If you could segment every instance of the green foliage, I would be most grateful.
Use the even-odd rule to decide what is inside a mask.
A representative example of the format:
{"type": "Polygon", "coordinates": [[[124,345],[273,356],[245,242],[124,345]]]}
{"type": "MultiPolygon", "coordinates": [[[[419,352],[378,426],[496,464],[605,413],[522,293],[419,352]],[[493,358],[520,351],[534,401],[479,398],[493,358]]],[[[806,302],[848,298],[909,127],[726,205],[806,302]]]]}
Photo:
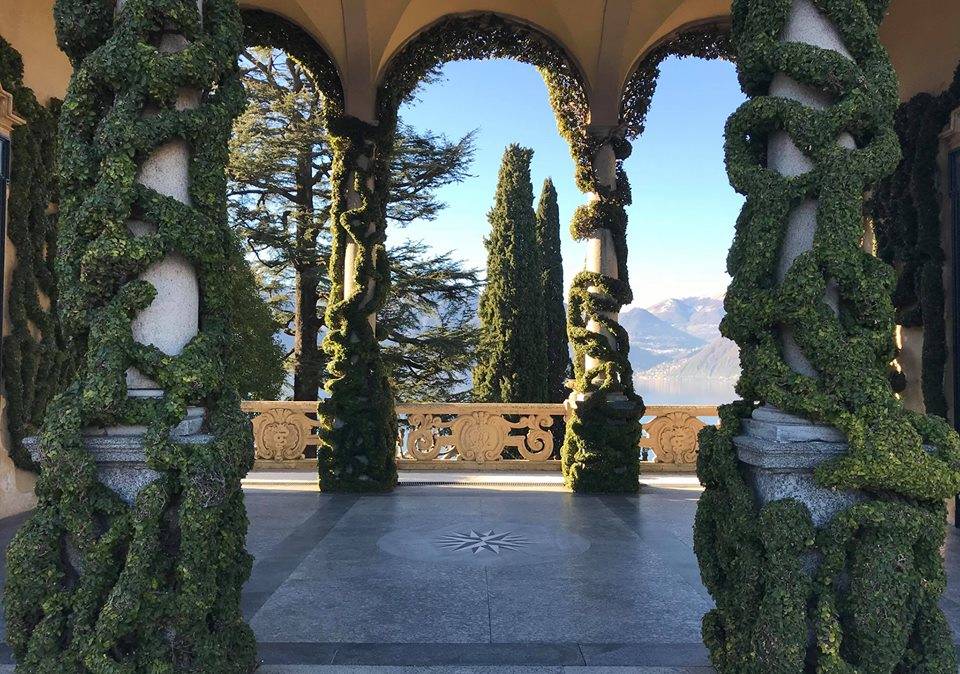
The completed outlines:
{"type": "Polygon", "coordinates": [[[544,183],[537,207],[537,239],[536,246],[541,256],[541,288],[545,326],[547,358],[547,394],[545,402],[562,403],[567,396],[566,379],[572,375],[572,364],[570,360],[566,331],[566,315],[563,292],[563,269],[561,251],[559,210],[556,190],[551,179],[547,178],[544,183]]]}
{"type": "Polygon", "coordinates": [[[481,284],[478,269],[464,267],[463,263],[447,254],[432,254],[425,243],[408,241],[389,248],[391,264],[391,298],[377,315],[378,332],[383,336],[381,344],[382,354],[399,402],[467,401],[471,394],[465,380],[475,362],[479,330],[475,323],[477,298],[481,284]]]}
{"type": "Polygon", "coordinates": [[[239,60],[248,105],[235,122],[230,143],[228,198],[231,224],[256,258],[258,270],[279,294],[270,299],[294,339],[289,364],[293,377],[293,400],[316,400],[322,383],[323,359],[318,345],[322,327],[321,285],[330,245],[325,223],[329,220],[331,151],[327,141],[324,120],[324,97],[310,74],[284,52],[269,48],[246,49],[239,60]]]}
{"type": "Polygon", "coordinates": [[[56,215],[47,212],[49,205],[55,200],[56,182],[52,168],[56,147],[55,103],[54,111],[39,104],[31,90],[23,85],[21,56],[0,36],[0,83],[13,97],[15,111],[27,122],[12,131],[11,178],[7,208],[6,231],[16,253],[7,305],[11,332],[3,338],[3,372],[8,425],[11,435],[11,457],[18,467],[29,470],[36,467],[21,444],[23,438],[35,432],[41,422],[46,406],[69,369],[69,361],[56,315],[57,287],[53,266],[56,255],[56,215]]]}
{"type": "Polygon", "coordinates": [[[274,311],[261,295],[261,285],[242,253],[238,241],[235,257],[227,278],[234,286],[232,294],[235,299],[232,336],[233,340],[227,355],[228,379],[237,383],[238,393],[243,400],[276,400],[280,398],[286,375],[284,364],[286,353],[275,336],[282,327],[274,311]]]}
{"type": "MultiPolygon", "coordinates": [[[[294,338],[290,362],[294,383],[294,399],[315,400],[325,377],[325,359],[318,346],[330,283],[325,271],[330,257],[330,228],[332,149],[326,130],[324,96],[312,74],[301,67],[311,59],[294,59],[276,48],[252,48],[245,51],[240,61],[249,105],[235,123],[231,144],[229,199],[231,224],[245,241],[286,332],[294,338]]],[[[448,255],[434,255],[418,242],[404,242],[389,248],[394,281],[390,298],[376,318],[386,365],[396,391],[408,400],[447,399],[450,390],[464,389],[462,380],[472,365],[476,329],[469,324],[478,286],[476,272],[448,255]]],[[[464,179],[474,152],[472,132],[453,142],[442,136],[399,125],[391,162],[385,215],[392,227],[434,218],[446,205],[437,198],[437,189],[464,179]]]]}
{"type": "Polygon", "coordinates": [[[533,192],[530,177],[532,150],[513,144],[505,149],[500,169],[494,205],[488,215],[491,231],[485,242],[487,253],[487,281],[480,298],[479,313],[481,326],[477,364],[473,370],[474,399],[489,402],[545,402],[547,398],[547,352],[541,281],[541,256],[537,246],[537,223],[533,208],[533,192]]]}
{"type": "Polygon", "coordinates": [[[947,417],[947,403],[944,391],[944,377],[947,358],[945,304],[942,269],[944,258],[940,234],[941,221],[938,162],[940,143],[939,136],[952,111],[960,102],[960,67],[951,87],[939,95],[921,93],[900,106],[895,117],[895,126],[903,151],[903,157],[895,172],[878,186],[871,201],[878,255],[897,270],[897,281],[892,297],[898,325],[909,327],[923,327],[923,337],[921,385],[926,413],[947,417]]]}
{"type": "Polygon", "coordinates": [[[227,354],[236,325],[234,284],[227,281],[238,252],[226,221],[224,165],[232,118],[242,109],[243,95],[235,67],[243,29],[234,0],[205,0],[202,19],[193,0],[128,0],[113,19],[113,2],[58,0],[55,9],[59,41],[76,68],[60,115],[60,213],[57,270],[61,283],[59,310],[70,349],[81,356],[75,377],[49,404],[38,443],[44,467],[37,484],[38,508],[9,545],[5,599],[7,639],[23,672],[181,671],[248,672],[254,668],[255,642],[240,613],[240,591],[252,564],[243,546],[247,523],[239,482],[252,460],[248,422],[241,412],[227,354]],[[175,357],[133,339],[131,321],[155,297],[155,289],[138,275],[174,250],[189,259],[201,286],[200,333],[175,357]],[[83,428],[116,424],[144,425],[143,448],[148,466],[158,474],[130,506],[97,480],[95,463],[81,441],[83,428]],[[181,138],[191,147],[189,206],[136,183],[138,167],[154,149],[173,138],[181,138]],[[184,417],[188,404],[206,407],[208,443],[180,443],[168,433],[184,417]],[[132,366],[159,384],[166,396],[158,399],[128,398],[124,373],[132,366]],[[184,34],[191,46],[173,54],[160,54],[153,38],[163,30],[184,34]],[[209,91],[196,109],[175,110],[174,103],[181,87],[209,91]],[[156,233],[134,236],[126,224],[133,218],[155,225],[156,233]],[[142,115],[149,105],[157,114],[142,115]]]}
{"type": "Polygon", "coordinates": [[[778,42],[791,6],[790,0],[738,0],[733,4],[734,36],[743,87],[753,97],[732,116],[727,127],[727,162],[732,185],[747,198],[728,260],[731,281],[722,332],[739,344],[743,373],[737,388],[741,395],[838,428],[846,434],[850,451],[816,470],[817,483],[828,488],[859,491],[867,498],[815,531],[804,507],[789,501],[773,502],[758,510],[740,472],[733,439],[753,406],[743,403],[721,409],[722,427],[702,431],[698,473],[706,489],[698,507],[694,541],[703,580],[717,604],[703,621],[703,635],[720,672],[831,672],[956,671],[950,634],[936,601],[943,589],[943,570],[935,552],[943,538],[942,500],[960,489],[960,441],[943,420],[905,411],[889,387],[886,368],[893,356],[892,269],[862,249],[864,192],[894,170],[900,157],[893,121],[897,103],[897,80],[876,32],[887,3],[858,0],[816,0],[815,4],[836,25],[852,58],[809,45],[778,42]],[[798,256],[781,283],[777,283],[777,261],[789,213],[807,198],[818,199],[818,225],[811,250],[798,256]],[[815,164],[811,172],[790,178],[765,167],[767,137],[782,128],[815,164]],[[768,94],[769,85],[778,71],[833,98],[823,111],[768,94]],[[798,375],[784,360],[778,345],[782,328],[787,328],[820,377],[798,375]],[[838,316],[823,302],[828,282],[836,282],[840,297],[838,316]],[[823,557],[812,583],[802,573],[808,558],[815,554],[823,557]],[[854,135],[858,149],[846,150],[836,140],[844,131],[854,135]],[[813,649],[807,649],[808,622],[816,637],[813,649]]]}

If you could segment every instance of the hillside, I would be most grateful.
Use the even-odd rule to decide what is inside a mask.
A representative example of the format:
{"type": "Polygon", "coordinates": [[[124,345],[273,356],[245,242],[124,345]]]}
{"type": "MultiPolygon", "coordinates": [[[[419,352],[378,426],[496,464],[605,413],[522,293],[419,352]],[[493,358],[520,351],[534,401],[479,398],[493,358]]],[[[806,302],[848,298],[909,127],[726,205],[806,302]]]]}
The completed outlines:
{"type": "Polygon", "coordinates": [[[619,320],[630,336],[631,347],[635,346],[642,349],[658,353],[671,353],[695,350],[704,346],[706,341],[681,329],[677,328],[643,308],[633,308],[621,313],[619,320]]]}
{"type": "Polygon", "coordinates": [[[735,379],[740,375],[739,354],[737,344],[725,338],[719,337],[689,356],[661,363],[649,369],[637,373],[636,378],[647,379],[735,379]]]}

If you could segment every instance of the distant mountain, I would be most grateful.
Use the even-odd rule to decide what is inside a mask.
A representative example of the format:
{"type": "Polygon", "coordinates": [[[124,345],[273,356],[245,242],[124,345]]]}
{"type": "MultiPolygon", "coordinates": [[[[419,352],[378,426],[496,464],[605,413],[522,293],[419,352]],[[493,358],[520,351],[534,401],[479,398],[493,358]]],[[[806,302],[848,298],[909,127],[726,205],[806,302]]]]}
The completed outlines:
{"type": "Polygon", "coordinates": [[[651,314],[678,329],[708,342],[720,337],[719,324],[724,315],[723,299],[714,297],[688,297],[668,299],[647,308],[651,314]]]}
{"type": "Polygon", "coordinates": [[[649,369],[637,373],[636,377],[642,379],[735,379],[740,375],[739,352],[736,343],[720,336],[692,355],[659,364],[649,369]]]}
{"type": "Polygon", "coordinates": [[[672,325],[656,316],[646,309],[638,308],[632,308],[622,313],[619,318],[619,322],[626,330],[630,336],[631,348],[635,345],[640,348],[657,353],[672,353],[678,351],[685,351],[698,349],[705,345],[706,341],[672,325]]]}
{"type": "Polygon", "coordinates": [[[666,362],[671,361],[671,355],[667,353],[649,351],[631,343],[629,354],[629,360],[633,371],[638,372],[645,371],[658,365],[666,362]]]}

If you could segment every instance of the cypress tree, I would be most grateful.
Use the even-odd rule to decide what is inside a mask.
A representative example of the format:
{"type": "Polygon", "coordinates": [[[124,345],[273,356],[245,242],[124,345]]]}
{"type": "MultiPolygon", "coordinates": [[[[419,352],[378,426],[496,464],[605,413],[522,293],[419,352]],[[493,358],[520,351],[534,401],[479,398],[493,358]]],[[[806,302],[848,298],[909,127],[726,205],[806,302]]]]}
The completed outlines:
{"type": "Polygon", "coordinates": [[[530,169],[533,150],[512,144],[506,148],[501,165],[494,205],[488,215],[491,231],[485,242],[487,253],[487,282],[479,303],[481,329],[477,365],[474,369],[474,398],[481,401],[498,402],[541,402],[547,400],[547,368],[545,322],[540,274],[541,262],[538,248],[530,169]]]}
{"type": "Polygon", "coordinates": [[[560,403],[567,397],[567,390],[564,384],[572,369],[567,340],[563,285],[563,273],[560,234],[560,221],[556,190],[551,178],[547,178],[543,184],[536,215],[537,246],[541,259],[541,288],[545,330],[547,370],[547,395],[545,402],[560,403]]]}

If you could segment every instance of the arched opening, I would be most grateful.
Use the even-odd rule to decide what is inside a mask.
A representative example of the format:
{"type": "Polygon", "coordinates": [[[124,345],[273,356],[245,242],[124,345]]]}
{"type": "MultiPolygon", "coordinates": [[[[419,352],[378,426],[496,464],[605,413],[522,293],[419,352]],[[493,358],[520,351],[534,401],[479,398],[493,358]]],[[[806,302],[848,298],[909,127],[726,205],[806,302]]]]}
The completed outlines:
{"type": "Polygon", "coordinates": [[[723,297],[728,283],[726,259],[743,199],[730,187],[724,164],[723,130],[727,119],[744,101],[733,63],[728,22],[720,21],[686,26],[649,51],[638,62],[624,88],[621,115],[629,137],[634,140],[634,153],[624,162],[633,179],[633,203],[629,211],[632,220],[645,223],[627,236],[633,251],[634,304],[620,316],[631,337],[631,359],[636,387],[649,405],[684,405],[711,408],[734,401],[739,365],[736,345],[720,335],[719,325],[724,314],[723,297]]]}
{"type": "Polygon", "coordinates": [[[628,232],[635,300],[619,317],[630,338],[630,355],[635,388],[647,404],[642,443],[644,470],[667,470],[696,460],[699,430],[718,421],[717,406],[735,400],[734,388],[739,371],[736,345],[720,336],[719,324],[724,314],[723,296],[728,280],[725,262],[742,199],[730,189],[723,158],[723,130],[727,117],[744,101],[732,63],[729,20],[720,19],[686,25],[657,44],[638,60],[624,86],[621,102],[621,122],[634,150],[624,164],[632,179],[632,205],[627,209],[632,221],[642,223],[628,232]]]}
{"type": "MultiPolygon", "coordinates": [[[[626,355],[626,337],[616,321],[615,312],[631,298],[626,270],[625,217],[623,206],[627,197],[626,178],[620,167],[626,150],[615,132],[588,129],[589,108],[584,81],[572,59],[553,40],[534,28],[493,13],[446,17],[410,40],[388,64],[378,90],[378,114],[387,130],[395,126],[400,105],[413,95],[419,83],[446,62],[501,57],[526,62],[537,67],[546,82],[560,133],[568,142],[576,167],[576,183],[580,189],[598,197],[577,211],[572,231],[577,238],[589,241],[592,251],[586,272],[575,277],[568,314],[568,329],[573,345],[574,389],[582,402],[595,395],[595,402],[610,395],[626,408],[617,413],[615,425],[627,422],[616,434],[618,449],[608,449],[610,435],[592,449],[587,447],[598,441],[599,434],[589,439],[581,413],[575,411],[566,432],[564,465],[572,484],[593,484],[596,489],[614,488],[635,491],[637,486],[630,456],[635,452],[633,441],[638,428],[630,415],[643,405],[633,392],[626,355]],[[615,479],[607,472],[621,461],[627,464],[623,470],[614,467],[615,479]],[[607,452],[619,457],[613,462],[598,458],[607,452]]],[[[604,406],[595,404],[582,407],[592,410],[594,430],[607,428],[610,418],[604,406]]],[[[493,379],[508,382],[513,373],[495,372],[493,379]]],[[[490,395],[489,386],[482,384],[483,395],[490,395]]],[[[482,378],[489,373],[481,368],[482,378]]]]}
{"type": "MultiPolygon", "coordinates": [[[[536,456],[555,460],[563,441],[563,402],[569,393],[564,384],[571,374],[565,307],[566,286],[579,269],[583,252],[562,230],[582,196],[576,186],[569,145],[558,133],[546,83],[533,66],[513,59],[451,60],[436,69],[399,110],[400,127],[440,133],[455,138],[470,136],[476,149],[466,179],[437,192],[446,207],[434,218],[387,230],[388,251],[400,242],[427,245],[437,255],[448,254],[466,269],[476,270],[480,279],[468,303],[455,308],[470,333],[435,366],[449,372],[449,385],[432,388],[430,397],[416,397],[416,391],[397,390],[397,402],[447,404],[447,412],[462,415],[483,410],[493,414],[491,424],[512,423],[507,442],[522,442],[531,430],[524,423],[534,411],[549,411],[550,434],[538,436],[548,441],[536,456]],[[506,414],[505,404],[524,415],[506,414]]],[[[411,462],[427,453],[406,440],[411,413],[422,408],[403,404],[397,407],[406,441],[401,444],[401,466],[422,467],[424,462],[411,462]]],[[[461,458],[464,438],[451,430],[441,436],[440,460],[461,458]]],[[[515,446],[489,446],[483,451],[506,461],[523,458],[515,446]]],[[[390,312],[399,299],[391,296],[379,315],[390,312]]],[[[422,317],[437,324],[443,317],[427,311],[422,317]]],[[[507,440],[494,433],[490,443],[507,440]]],[[[442,424],[457,422],[444,414],[442,424]]]]}

